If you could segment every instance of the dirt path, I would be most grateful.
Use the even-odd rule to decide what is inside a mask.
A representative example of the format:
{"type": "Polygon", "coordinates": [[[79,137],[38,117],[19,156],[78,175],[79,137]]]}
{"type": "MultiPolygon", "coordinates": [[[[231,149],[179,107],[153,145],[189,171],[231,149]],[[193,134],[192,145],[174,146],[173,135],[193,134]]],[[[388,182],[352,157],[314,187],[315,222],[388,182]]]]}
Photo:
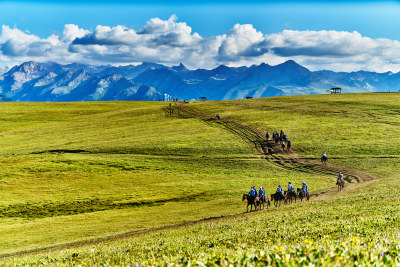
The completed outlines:
{"type": "MultiPolygon", "coordinates": [[[[202,113],[185,105],[179,105],[174,107],[179,117],[194,118],[199,119],[207,123],[220,126],[231,132],[250,144],[254,145],[254,149],[269,163],[286,170],[298,171],[314,174],[324,175],[330,178],[336,177],[339,171],[343,173],[347,182],[344,191],[338,192],[336,186],[325,190],[316,191],[311,194],[311,201],[329,198],[340,194],[344,194],[350,190],[371,183],[378,178],[368,173],[344,167],[337,166],[330,164],[323,164],[311,160],[300,158],[294,150],[289,151],[283,151],[279,146],[274,144],[271,140],[267,141],[264,137],[265,131],[254,126],[240,121],[226,118],[216,120],[214,116],[202,113]],[[269,148],[272,153],[267,153],[269,148]]],[[[104,242],[113,241],[169,229],[172,229],[205,223],[206,222],[213,222],[244,216],[244,212],[238,214],[229,215],[217,217],[206,218],[196,221],[164,226],[156,228],[127,232],[122,234],[85,241],[80,241],[67,244],[57,245],[44,248],[21,252],[6,254],[0,256],[2,259],[18,257],[65,249],[94,245],[104,242]]]]}

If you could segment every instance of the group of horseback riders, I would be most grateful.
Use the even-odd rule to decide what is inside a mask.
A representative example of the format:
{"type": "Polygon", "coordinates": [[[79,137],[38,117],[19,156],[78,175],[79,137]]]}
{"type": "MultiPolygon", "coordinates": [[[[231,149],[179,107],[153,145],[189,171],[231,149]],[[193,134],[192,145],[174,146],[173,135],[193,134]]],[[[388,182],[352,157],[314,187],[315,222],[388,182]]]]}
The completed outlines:
{"type": "Polygon", "coordinates": [[[249,196],[253,197],[257,197],[257,196],[261,198],[264,198],[266,196],[265,193],[264,187],[260,187],[259,191],[257,193],[257,190],[255,186],[251,187],[249,195],[249,196]]]}
{"type": "MultiPolygon", "coordinates": [[[[288,187],[286,193],[286,194],[295,192],[294,186],[293,186],[291,182],[288,183],[288,187]]],[[[306,183],[304,182],[303,181],[301,189],[304,193],[306,195],[308,195],[308,187],[306,183]]],[[[281,194],[284,198],[285,196],[285,194],[281,186],[282,185],[278,185],[277,188],[276,193],[281,194]]]]}
{"type": "MultiPolygon", "coordinates": [[[[275,206],[281,203],[282,199],[285,203],[289,202],[289,205],[294,200],[296,203],[296,198],[299,197],[301,201],[305,197],[308,201],[310,196],[308,185],[303,181],[301,188],[297,188],[297,193],[293,185],[290,181],[286,191],[284,191],[281,185],[278,185],[275,193],[271,194],[271,202],[273,199],[275,206]]],[[[249,205],[251,206],[254,205],[256,210],[258,206],[265,205],[270,206],[270,200],[266,194],[264,187],[260,187],[258,192],[255,186],[250,188],[249,194],[243,194],[243,200],[247,200],[247,210],[249,205]]],[[[345,181],[344,180],[344,176],[342,172],[339,172],[336,184],[338,185],[338,190],[343,190],[345,181]]]]}
{"type": "MultiPolygon", "coordinates": [[[[305,198],[309,199],[309,193],[307,184],[304,182],[302,183],[302,187],[297,189],[297,194],[293,185],[290,181],[288,185],[287,191],[284,191],[281,185],[278,185],[275,193],[271,195],[271,200],[274,200],[275,207],[282,200],[289,200],[289,203],[291,203],[294,197],[295,201],[298,196],[301,200],[305,198]]],[[[260,205],[264,205],[265,202],[269,207],[270,203],[268,198],[266,195],[264,187],[260,187],[259,192],[254,185],[249,191],[248,195],[244,195],[243,201],[244,199],[248,199],[248,205],[252,205],[254,203],[255,206],[260,205]]]]}
{"type": "MultiPolygon", "coordinates": [[[[280,144],[283,150],[284,150],[286,146],[289,151],[291,147],[291,141],[289,140],[287,135],[281,130],[279,134],[277,131],[276,131],[272,133],[272,139],[276,144],[280,144]]],[[[266,135],[266,137],[267,141],[268,141],[270,137],[270,134],[267,130],[266,135]]]]}

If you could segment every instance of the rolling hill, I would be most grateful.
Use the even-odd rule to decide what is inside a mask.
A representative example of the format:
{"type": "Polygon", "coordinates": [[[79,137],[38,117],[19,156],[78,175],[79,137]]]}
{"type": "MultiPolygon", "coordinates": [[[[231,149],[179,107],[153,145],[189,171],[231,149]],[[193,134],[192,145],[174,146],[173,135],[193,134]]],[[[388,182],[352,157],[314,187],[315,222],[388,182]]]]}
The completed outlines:
{"type": "Polygon", "coordinates": [[[2,265],[38,265],[42,264],[93,265],[162,265],[166,264],[269,265],[285,264],[302,265],[396,264],[399,244],[399,191],[398,182],[400,94],[368,94],[290,96],[244,100],[199,102],[175,107],[171,117],[165,110],[165,103],[151,102],[1,103],[0,118],[2,127],[0,160],[2,164],[0,214],[2,242],[0,252],[11,257],[2,260],[2,265]],[[290,181],[297,187],[306,180],[312,194],[310,201],[276,207],[247,214],[241,197],[253,185],[265,187],[268,195],[274,193],[277,184],[286,185],[290,181]],[[282,130],[289,136],[295,149],[291,152],[283,151],[264,140],[265,131],[282,130]],[[347,183],[344,191],[338,193],[335,183],[338,170],[345,172],[347,183]],[[317,162],[323,150],[327,152],[329,160],[327,166],[317,162]],[[221,113],[222,121],[213,119],[216,113],[221,113]],[[272,153],[264,154],[265,147],[272,147],[272,153]],[[73,244],[86,246],[65,249],[73,244]],[[30,255],[34,251],[42,251],[41,255],[30,255]]]}

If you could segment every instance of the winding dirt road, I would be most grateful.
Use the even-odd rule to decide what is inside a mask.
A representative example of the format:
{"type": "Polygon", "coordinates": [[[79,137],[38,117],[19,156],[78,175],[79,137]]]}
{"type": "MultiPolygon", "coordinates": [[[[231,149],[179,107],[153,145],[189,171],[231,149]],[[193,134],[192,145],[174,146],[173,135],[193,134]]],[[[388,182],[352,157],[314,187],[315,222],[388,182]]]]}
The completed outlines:
{"type": "Polygon", "coordinates": [[[210,124],[218,125],[233,133],[245,141],[253,145],[255,150],[269,163],[281,168],[298,172],[306,172],[306,173],[322,175],[332,178],[337,176],[339,172],[343,172],[346,182],[345,189],[338,193],[337,186],[324,190],[316,191],[311,193],[312,200],[315,200],[330,197],[339,193],[343,193],[349,190],[371,182],[378,178],[371,174],[357,170],[340,166],[330,164],[326,164],[298,157],[297,153],[292,148],[291,151],[283,150],[271,140],[264,139],[265,131],[252,125],[236,120],[228,118],[222,118],[218,120],[212,115],[206,114],[191,108],[187,105],[176,106],[179,116],[186,117],[196,118],[210,124]]]}

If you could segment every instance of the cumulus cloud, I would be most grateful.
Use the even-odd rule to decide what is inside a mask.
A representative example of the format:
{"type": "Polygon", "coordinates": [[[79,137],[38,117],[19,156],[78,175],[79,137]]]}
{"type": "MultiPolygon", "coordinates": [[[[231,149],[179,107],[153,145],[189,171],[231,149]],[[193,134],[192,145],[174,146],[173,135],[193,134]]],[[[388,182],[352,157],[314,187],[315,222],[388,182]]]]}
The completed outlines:
{"type": "Polygon", "coordinates": [[[263,54],[268,51],[264,49],[259,45],[265,40],[261,32],[257,32],[252,25],[248,24],[243,25],[237,24],[223,36],[223,40],[219,48],[218,55],[221,60],[230,60],[230,61],[238,59],[238,57],[256,57],[263,54]]]}
{"type": "Polygon", "coordinates": [[[39,37],[26,33],[25,33],[18,29],[12,29],[7,26],[2,25],[2,33],[0,37],[0,45],[1,43],[0,49],[3,55],[13,57],[23,55],[32,54],[32,52],[40,48],[40,45],[49,47],[46,42],[41,40],[39,37]]]}
{"type": "Polygon", "coordinates": [[[357,32],[331,31],[293,31],[285,30],[279,33],[265,34],[259,31],[249,24],[236,24],[224,34],[203,38],[184,22],[179,22],[174,14],[168,19],[153,18],[146,22],[142,28],[138,30],[121,25],[113,27],[99,25],[92,31],[81,28],[77,25],[71,24],[66,24],[61,35],[52,35],[47,38],[41,38],[33,34],[3,25],[0,36],[0,59],[3,65],[30,60],[43,61],[56,61],[62,63],[76,62],[94,64],[125,64],[149,61],[172,65],[181,62],[192,68],[211,68],[221,64],[235,66],[257,64],[264,62],[274,65],[292,59],[312,70],[327,69],[338,71],[353,71],[361,69],[375,71],[400,71],[400,41],[385,39],[374,39],[364,36],[357,32]]]}
{"type": "Polygon", "coordinates": [[[133,45],[140,40],[135,30],[122,26],[111,27],[98,25],[93,33],[88,33],[79,38],[74,39],[71,45],[133,45]]]}
{"type": "Polygon", "coordinates": [[[270,48],[275,54],[282,56],[330,56],[335,57],[342,56],[344,57],[359,54],[369,53],[378,47],[378,43],[370,38],[363,37],[357,32],[319,31],[290,31],[286,30],[278,34],[272,34],[267,36],[263,45],[270,48]]]}
{"type": "Polygon", "coordinates": [[[267,48],[275,55],[286,58],[294,58],[315,70],[324,68],[328,69],[348,71],[364,69],[374,71],[400,71],[400,58],[396,53],[400,48],[400,42],[395,40],[383,39],[373,39],[362,36],[359,32],[330,31],[288,31],[286,30],[281,33],[266,35],[265,40],[261,46],[267,48]]]}
{"type": "Polygon", "coordinates": [[[90,32],[87,30],[79,28],[77,25],[71,24],[66,24],[64,27],[63,33],[62,36],[62,41],[66,43],[70,43],[76,39],[78,38],[82,38],[84,36],[89,34],[90,32]]]}

